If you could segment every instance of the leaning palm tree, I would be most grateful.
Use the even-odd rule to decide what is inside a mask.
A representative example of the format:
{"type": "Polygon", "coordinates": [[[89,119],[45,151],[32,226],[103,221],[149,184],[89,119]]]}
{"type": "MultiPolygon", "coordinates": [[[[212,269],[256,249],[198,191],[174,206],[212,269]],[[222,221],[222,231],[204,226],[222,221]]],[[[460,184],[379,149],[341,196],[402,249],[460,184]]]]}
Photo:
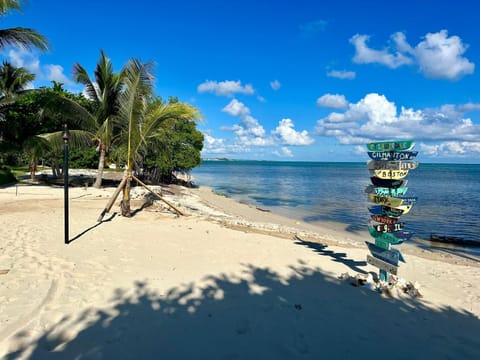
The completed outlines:
{"type": "Polygon", "coordinates": [[[89,116],[95,121],[95,129],[93,134],[93,138],[97,143],[97,148],[99,152],[99,157],[98,170],[95,182],[93,187],[100,188],[102,180],[106,157],[110,147],[114,134],[114,128],[113,117],[118,113],[119,105],[119,97],[122,90],[122,71],[118,74],[114,72],[112,63],[102,49],[100,57],[94,72],[94,81],[92,81],[84,68],[78,63],[74,64],[74,68],[73,73],[75,81],[84,85],[87,97],[95,102],[96,111],[89,116]]]}
{"type": "Polygon", "coordinates": [[[122,128],[121,134],[117,139],[115,144],[119,151],[123,151],[127,166],[125,174],[125,183],[123,189],[123,197],[121,203],[121,215],[130,217],[130,184],[133,177],[138,182],[133,173],[134,169],[153,142],[158,135],[162,124],[168,119],[195,119],[200,117],[198,110],[190,105],[181,102],[173,103],[167,103],[157,100],[153,93],[153,63],[142,63],[138,60],[132,58],[126,66],[124,80],[125,88],[121,95],[119,113],[116,119],[122,128]]]}
{"type": "MultiPolygon", "coordinates": [[[[48,50],[48,42],[46,38],[33,29],[20,27],[14,27],[16,28],[0,29],[0,49],[2,49],[9,45],[15,46],[28,49],[33,48],[37,48],[41,50],[48,50]]],[[[0,0],[0,15],[4,16],[11,10],[21,11],[21,0],[0,0]]]]}

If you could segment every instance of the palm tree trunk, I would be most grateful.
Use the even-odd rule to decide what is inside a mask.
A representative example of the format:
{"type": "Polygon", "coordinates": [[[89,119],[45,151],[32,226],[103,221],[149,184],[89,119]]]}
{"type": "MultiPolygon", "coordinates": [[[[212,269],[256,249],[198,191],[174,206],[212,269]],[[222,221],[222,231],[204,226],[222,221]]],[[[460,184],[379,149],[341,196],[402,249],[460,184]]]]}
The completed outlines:
{"type": "Polygon", "coordinates": [[[32,159],[34,160],[31,160],[29,168],[30,168],[30,178],[33,182],[35,179],[35,175],[37,168],[36,160],[32,159]]]}
{"type": "Polygon", "coordinates": [[[132,176],[131,177],[132,171],[127,170],[127,174],[126,175],[127,179],[123,191],[123,197],[120,203],[121,213],[122,216],[127,217],[131,217],[130,198],[130,191],[132,176]]]}
{"type": "Polygon", "coordinates": [[[106,147],[105,145],[102,141],[100,144],[100,156],[98,166],[98,170],[95,182],[93,185],[96,188],[100,188],[102,184],[103,173],[104,169],[106,154],[106,147]]]}

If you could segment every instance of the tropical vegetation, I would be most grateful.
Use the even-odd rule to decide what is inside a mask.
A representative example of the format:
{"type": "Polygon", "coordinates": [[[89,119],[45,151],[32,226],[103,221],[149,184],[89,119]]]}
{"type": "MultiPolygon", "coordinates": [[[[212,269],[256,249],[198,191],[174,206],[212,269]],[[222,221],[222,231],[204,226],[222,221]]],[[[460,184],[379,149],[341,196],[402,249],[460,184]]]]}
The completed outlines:
{"type": "MultiPolygon", "coordinates": [[[[122,214],[128,217],[130,213],[130,183],[133,178],[154,181],[170,182],[176,180],[176,174],[188,172],[200,163],[200,153],[203,147],[203,135],[195,128],[201,116],[198,109],[173,97],[166,100],[154,93],[154,68],[151,62],[145,63],[133,58],[119,71],[115,71],[112,63],[102,49],[92,77],[80,63],[73,64],[73,80],[84,87],[83,93],[74,93],[65,89],[61,83],[55,82],[49,87],[31,88],[36,76],[23,67],[16,67],[5,59],[0,66],[0,164],[2,171],[0,182],[11,181],[13,176],[6,166],[28,165],[33,181],[39,163],[52,168],[53,176],[60,177],[63,152],[62,127],[66,122],[70,130],[70,155],[71,165],[98,169],[95,187],[101,187],[104,168],[111,163],[125,169],[125,183],[122,202],[122,214]]],[[[0,49],[7,45],[44,50],[48,48],[47,40],[33,29],[15,28],[0,30],[0,49]]],[[[0,1],[0,16],[20,8],[20,0],[0,1]]]]}

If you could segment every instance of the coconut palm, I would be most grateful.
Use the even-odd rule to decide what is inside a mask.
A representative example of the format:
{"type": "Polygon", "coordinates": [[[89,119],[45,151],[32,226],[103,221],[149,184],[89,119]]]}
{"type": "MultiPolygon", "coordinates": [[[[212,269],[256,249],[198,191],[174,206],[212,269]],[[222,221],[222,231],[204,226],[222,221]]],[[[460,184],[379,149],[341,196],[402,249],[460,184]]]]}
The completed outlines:
{"type": "MultiPolygon", "coordinates": [[[[2,49],[9,45],[29,49],[34,47],[43,50],[48,50],[48,42],[45,37],[33,29],[20,27],[14,27],[16,28],[0,29],[0,49],[2,49]]],[[[0,0],[0,15],[4,16],[11,10],[21,11],[21,0],[0,0]]]]}
{"type": "Polygon", "coordinates": [[[98,188],[101,186],[106,157],[110,147],[114,134],[114,128],[113,117],[118,113],[119,105],[119,97],[122,90],[122,72],[118,73],[114,72],[112,63],[102,49],[100,57],[94,72],[94,81],[92,81],[84,68],[78,63],[74,64],[74,68],[73,72],[75,81],[84,85],[87,97],[95,102],[96,111],[89,116],[95,121],[95,130],[93,134],[93,138],[97,143],[97,147],[100,155],[99,159],[97,177],[94,186],[98,188]]]}
{"type": "Polygon", "coordinates": [[[0,99],[7,101],[15,97],[19,93],[25,89],[27,85],[35,79],[35,75],[31,73],[26,69],[22,67],[14,67],[11,63],[7,61],[3,61],[2,65],[0,65],[0,99]]]}
{"type": "Polygon", "coordinates": [[[124,82],[125,88],[120,97],[120,106],[119,113],[116,119],[122,128],[121,134],[114,143],[122,153],[127,164],[126,175],[126,182],[121,203],[121,210],[122,216],[130,216],[130,184],[134,168],[141,162],[142,156],[154,142],[153,140],[158,136],[162,125],[168,119],[198,119],[200,115],[197,109],[187,104],[179,102],[173,103],[166,103],[155,98],[153,92],[153,63],[142,63],[138,60],[131,59],[124,70],[124,82]]]}

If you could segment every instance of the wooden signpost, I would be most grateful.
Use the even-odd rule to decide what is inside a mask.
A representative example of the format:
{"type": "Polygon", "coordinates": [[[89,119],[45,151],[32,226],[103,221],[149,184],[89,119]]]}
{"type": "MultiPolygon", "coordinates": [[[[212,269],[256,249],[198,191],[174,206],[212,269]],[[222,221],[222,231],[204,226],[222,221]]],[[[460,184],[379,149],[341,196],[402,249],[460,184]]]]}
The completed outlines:
{"type": "Polygon", "coordinates": [[[388,283],[390,274],[397,275],[399,261],[405,261],[400,251],[391,247],[400,244],[412,237],[412,232],[403,230],[403,223],[398,223],[399,216],[408,213],[416,202],[418,198],[405,196],[408,189],[406,185],[407,181],[401,179],[407,176],[409,171],[417,168],[420,163],[409,161],[415,158],[418,152],[409,151],[416,145],[413,141],[408,141],[395,141],[372,143],[367,144],[368,154],[372,160],[367,162],[367,168],[374,176],[370,178],[373,185],[368,186],[365,191],[370,202],[377,205],[369,207],[371,218],[375,223],[369,223],[369,233],[374,239],[374,243],[366,242],[370,252],[367,256],[367,263],[378,268],[380,281],[388,283]]]}
{"type": "Polygon", "coordinates": [[[384,272],[396,275],[398,267],[388,263],[378,258],[374,257],[370,255],[367,255],[367,263],[376,267],[380,269],[380,271],[384,271],[384,272]]]}

